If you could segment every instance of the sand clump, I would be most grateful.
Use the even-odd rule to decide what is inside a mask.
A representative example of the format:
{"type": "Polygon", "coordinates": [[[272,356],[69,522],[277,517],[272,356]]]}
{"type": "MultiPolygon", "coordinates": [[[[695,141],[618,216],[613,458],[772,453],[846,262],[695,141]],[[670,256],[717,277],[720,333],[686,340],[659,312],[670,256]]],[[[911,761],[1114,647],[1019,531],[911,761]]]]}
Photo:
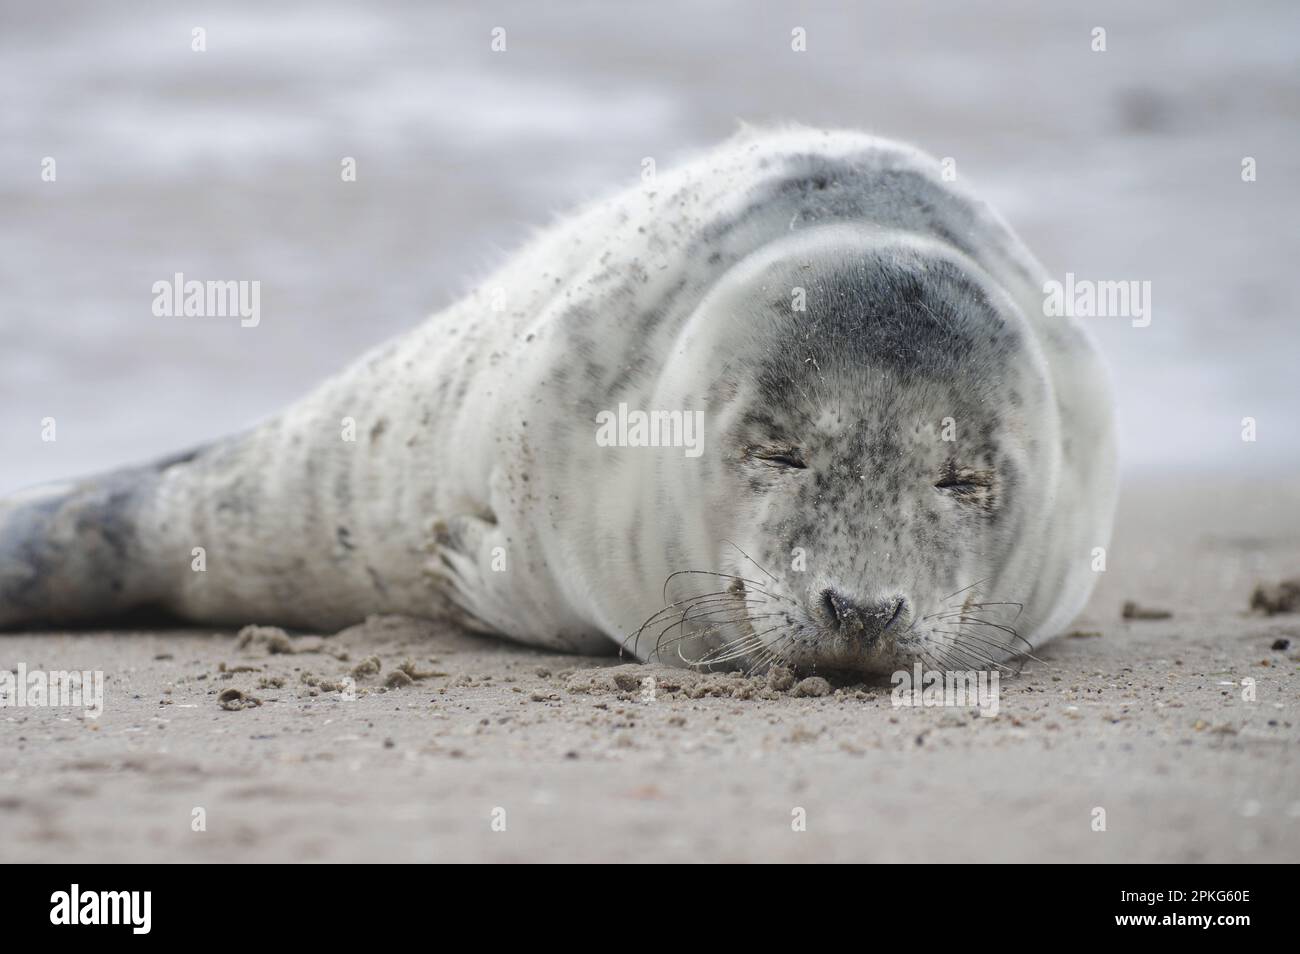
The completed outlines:
{"type": "MultiPolygon", "coordinates": [[[[343,648],[345,639],[351,638],[357,651],[356,641],[364,639],[363,658],[350,668],[331,675],[305,670],[298,673],[297,679],[307,690],[304,695],[313,696],[323,693],[381,692],[409,687],[423,680],[449,676],[448,672],[436,668],[422,669],[413,658],[408,657],[385,673],[385,662],[375,650],[382,644],[392,644],[394,637],[403,640],[421,635],[403,618],[372,617],[363,624],[349,628],[331,638],[311,635],[294,637],[279,626],[247,625],[237,633],[237,648],[246,652],[261,650],[269,656],[293,656],[317,652],[347,663],[349,655],[343,648]],[[369,688],[358,689],[358,683],[369,683],[369,688]]],[[[267,673],[258,682],[258,689],[282,689],[293,676],[267,673]]],[[[230,679],[233,673],[261,672],[261,667],[245,665],[228,667],[223,663],[220,668],[222,678],[230,679]]],[[[224,706],[233,710],[255,704],[244,698],[232,696],[224,706]]]]}
{"type": "Polygon", "coordinates": [[[382,663],[379,657],[374,654],[365,658],[351,669],[351,675],[357,679],[362,679],[378,675],[382,669],[382,663]]]}
{"type": "Polygon", "coordinates": [[[833,690],[830,684],[825,678],[815,676],[802,679],[793,687],[792,694],[795,698],[810,697],[822,697],[830,695],[833,690]]]}
{"type": "Polygon", "coordinates": [[[696,699],[707,697],[753,698],[762,683],[739,672],[719,673],[702,673],[690,670],[680,670],[636,664],[627,664],[618,666],[579,670],[568,676],[565,685],[566,692],[578,694],[615,694],[625,697],[637,697],[650,702],[660,694],[676,695],[696,699]]]}
{"type": "Polygon", "coordinates": [[[1291,613],[1300,611],[1300,578],[1293,578],[1274,584],[1257,584],[1250,598],[1250,608],[1254,611],[1261,611],[1270,616],[1282,613],[1291,613]]]}
{"type": "Polygon", "coordinates": [[[263,701],[236,688],[231,687],[224,690],[218,695],[217,700],[221,708],[230,711],[239,711],[246,708],[261,706],[263,701]]]}
{"type": "Polygon", "coordinates": [[[1130,600],[1123,604],[1121,615],[1124,620],[1141,620],[1145,621],[1166,620],[1172,617],[1172,612],[1167,610],[1141,606],[1134,601],[1130,600]]]}
{"type": "Polygon", "coordinates": [[[783,698],[818,698],[832,695],[836,690],[826,678],[815,676],[799,679],[790,668],[776,666],[761,675],[751,676],[739,671],[714,673],[656,667],[642,664],[629,664],[616,666],[576,670],[565,676],[565,690],[571,694],[613,694],[628,700],[652,701],[661,693],[688,699],[727,698],[742,700],[775,700],[783,698]]]}
{"type": "Polygon", "coordinates": [[[414,680],[407,673],[400,669],[393,669],[384,680],[384,684],[387,688],[394,689],[404,688],[414,684],[414,680]]]}
{"type": "Polygon", "coordinates": [[[307,687],[324,692],[344,692],[354,688],[350,682],[319,677],[310,671],[305,671],[300,674],[300,682],[307,687]]]}
{"type": "Polygon", "coordinates": [[[450,675],[447,672],[438,670],[419,670],[414,660],[407,658],[396,668],[414,681],[419,681],[430,678],[443,677],[450,675]]]}
{"type": "Polygon", "coordinates": [[[237,645],[240,650],[262,649],[269,655],[290,655],[308,653],[325,653],[343,661],[348,660],[348,654],[341,649],[329,645],[325,638],[317,635],[311,635],[296,637],[290,636],[283,628],[272,626],[249,625],[242,628],[237,635],[237,645]]]}
{"type": "Polygon", "coordinates": [[[774,666],[768,672],[766,678],[766,685],[771,689],[778,692],[787,692],[795,686],[796,679],[792,670],[783,666],[774,666]]]}

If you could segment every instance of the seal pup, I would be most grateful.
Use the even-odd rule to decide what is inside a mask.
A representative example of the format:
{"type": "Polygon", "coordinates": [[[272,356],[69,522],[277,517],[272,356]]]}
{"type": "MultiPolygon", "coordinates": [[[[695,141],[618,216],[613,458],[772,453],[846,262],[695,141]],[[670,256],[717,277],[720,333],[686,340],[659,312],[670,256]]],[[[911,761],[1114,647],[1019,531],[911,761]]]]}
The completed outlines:
{"type": "Polygon", "coordinates": [[[194,622],[336,629],[380,612],[444,618],[541,647],[590,653],[620,645],[639,658],[682,664],[888,672],[918,661],[960,668],[996,667],[1061,630],[1081,608],[1094,582],[1093,553],[1107,544],[1116,488],[1110,383],[1088,334],[1074,319],[1043,315],[1043,270],[998,215],[940,175],[937,161],[912,148],[863,134],[796,128],[742,133],[703,157],[555,224],[461,301],[372,353],[251,432],[151,465],[27,493],[0,504],[0,627],[103,623],[133,608],[152,607],[194,622]]]}

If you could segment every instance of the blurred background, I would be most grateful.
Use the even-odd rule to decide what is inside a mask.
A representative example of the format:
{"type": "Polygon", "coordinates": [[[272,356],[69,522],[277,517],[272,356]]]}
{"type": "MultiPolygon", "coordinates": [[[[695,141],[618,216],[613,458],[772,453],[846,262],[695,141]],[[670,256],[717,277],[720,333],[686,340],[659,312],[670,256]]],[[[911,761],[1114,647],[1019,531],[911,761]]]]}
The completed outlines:
{"type": "Polygon", "coordinates": [[[906,140],[957,163],[958,175],[1003,212],[1054,276],[1152,282],[1152,324],[1138,329],[1121,317],[1091,320],[1117,378],[1127,474],[1285,474],[1300,462],[1300,323],[1297,319],[1300,174],[1300,5],[1293,3],[1097,2],[1075,12],[1039,2],[789,3],[398,3],[118,2],[103,4],[0,0],[0,494],[34,482],[139,461],[240,429],[275,411],[366,349],[447,304],[557,213],[636,182],[646,155],[663,168],[730,135],[739,120],[852,127],[906,140]],[[261,323],[154,317],[152,284],[178,272],[189,278],[262,282],[261,323]],[[1244,416],[1257,418],[1258,441],[1240,440],[1244,416]],[[340,160],[355,157],[358,181],[341,181],[340,160]],[[56,418],[58,441],[41,441],[41,419],[56,418]],[[1242,182],[1244,156],[1256,158],[1258,181],[1242,182]],[[793,28],[806,29],[807,52],[791,51],[793,28]],[[505,28],[506,51],[490,50],[492,28],[505,28]],[[57,181],[41,181],[43,158],[56,159],[57,181]],[[1106,53],[1091,51],[1096,26],[1106,28],[1106,53]],[[206,53],[191,50],[193,28],[206,30],[206,53]]]}

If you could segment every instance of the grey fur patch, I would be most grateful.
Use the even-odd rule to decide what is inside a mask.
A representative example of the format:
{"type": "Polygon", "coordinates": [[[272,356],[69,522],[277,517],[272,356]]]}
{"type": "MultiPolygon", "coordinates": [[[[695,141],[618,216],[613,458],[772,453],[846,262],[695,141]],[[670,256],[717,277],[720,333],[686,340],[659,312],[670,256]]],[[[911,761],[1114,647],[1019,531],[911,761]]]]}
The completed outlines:
{"type": "Polygon", "coordinates": [[[158,582],[139,539],[137,522],[141,507],[155,490],[163,471],[194,461],[205,449],[199,448],[140,466],[126,468],[78,482],[66,492],[25,503],[20,499],[0,508],[0,628],[46,626],[113,617],[159,599],[158,582]]]}

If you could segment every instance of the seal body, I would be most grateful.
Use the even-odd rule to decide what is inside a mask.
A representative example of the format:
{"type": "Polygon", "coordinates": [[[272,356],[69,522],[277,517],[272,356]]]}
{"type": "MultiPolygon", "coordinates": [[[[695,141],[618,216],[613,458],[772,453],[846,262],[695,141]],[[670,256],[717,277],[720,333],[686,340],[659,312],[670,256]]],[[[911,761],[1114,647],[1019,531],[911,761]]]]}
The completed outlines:
{"type": "Polygon", "coordinates": [[[1073,319],[1043,316],[1043,270],[996,214],[940,177],[938,162],[911,148],[855,133],[798,129],[744,133],[699,159],[554,225],[461,301],[377,350],[255,430],[176,459],[0,503],[0,626],[97,621],[145,604],[197,622],[336,628],[381,612],[445,618],[542,647],[591,652],[622,644],[639,657],[681,662],[883,670],[914,660],[995,664],[1059,631],[1082,606],[1094,581],[1095,548],[1106,547],[1115,493],[1112,405],[1107,378],[1088,336],[1073,319]]]}

